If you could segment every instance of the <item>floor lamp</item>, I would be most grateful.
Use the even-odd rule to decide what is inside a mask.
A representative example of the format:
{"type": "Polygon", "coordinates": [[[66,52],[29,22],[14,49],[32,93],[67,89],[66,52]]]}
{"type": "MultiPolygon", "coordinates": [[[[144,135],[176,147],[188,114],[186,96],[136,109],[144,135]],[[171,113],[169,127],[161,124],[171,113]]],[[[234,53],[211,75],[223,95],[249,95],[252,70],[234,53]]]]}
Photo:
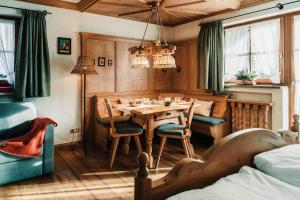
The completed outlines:
{"type": "Polygon", "coordinates": [[[87,147],[86,128],[86,75],[89,74],[98,74],[98,73],[95,68],[95,63],[93,59],[91,57],[87,56],[79,56],[77,62],[76,66],[74,68],[71,72],[73,74],[81,74],[79,75],[83,76],[83,114],[83,142],[85,155],[87,155],[87,147]]]}

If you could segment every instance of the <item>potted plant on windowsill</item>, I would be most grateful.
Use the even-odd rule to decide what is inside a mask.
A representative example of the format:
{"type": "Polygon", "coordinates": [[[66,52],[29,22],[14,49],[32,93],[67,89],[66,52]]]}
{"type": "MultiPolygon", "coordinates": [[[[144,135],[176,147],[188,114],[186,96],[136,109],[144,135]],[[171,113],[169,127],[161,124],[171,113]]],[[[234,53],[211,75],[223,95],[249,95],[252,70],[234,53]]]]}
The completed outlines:
{"type": "Polygon", "coordinates": [[[238,71],[235,75],[236,79],[238,84],[247,85],[256,85],[255,78],[258,76],[254,73],[250,73],[242,71],[238,71]]]}

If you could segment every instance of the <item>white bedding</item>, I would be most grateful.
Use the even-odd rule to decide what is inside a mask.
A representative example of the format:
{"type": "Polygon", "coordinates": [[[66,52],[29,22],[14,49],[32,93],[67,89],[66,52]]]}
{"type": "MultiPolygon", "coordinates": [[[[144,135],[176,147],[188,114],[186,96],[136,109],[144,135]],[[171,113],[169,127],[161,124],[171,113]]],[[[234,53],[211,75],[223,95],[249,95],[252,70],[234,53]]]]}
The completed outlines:
{"type": "Polygon", "coordinates": [[[239,173],[228,176],[221,179],[214,184],[205,188],[187,191],[168,198],[168,200],[300,200],[300,188],[288,184],[263,173],[255,169],[248,167],[243,167],[239,173]]]}

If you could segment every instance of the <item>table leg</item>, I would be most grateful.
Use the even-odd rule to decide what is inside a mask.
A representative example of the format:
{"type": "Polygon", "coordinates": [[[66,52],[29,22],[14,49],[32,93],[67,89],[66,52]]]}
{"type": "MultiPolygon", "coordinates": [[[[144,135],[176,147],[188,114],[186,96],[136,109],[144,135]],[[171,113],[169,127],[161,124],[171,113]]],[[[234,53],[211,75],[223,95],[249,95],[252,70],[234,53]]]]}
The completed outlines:
{"type": "Polygon", "coordinates": [[[148,118],[147,122],[146,139],[146,151],[149,156],[149,163],[148,167],[150,168],[154,168],[153,164],[152,147],[152,143],[154,132],[154,117],[152,116],[148,118]]]}

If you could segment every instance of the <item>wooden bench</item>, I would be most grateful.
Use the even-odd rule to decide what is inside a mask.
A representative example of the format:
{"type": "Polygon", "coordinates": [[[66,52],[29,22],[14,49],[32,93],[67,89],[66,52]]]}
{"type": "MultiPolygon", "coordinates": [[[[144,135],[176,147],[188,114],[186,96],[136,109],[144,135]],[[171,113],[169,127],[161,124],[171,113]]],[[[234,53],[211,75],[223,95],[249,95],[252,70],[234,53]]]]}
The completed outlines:
{"type": "MultiPolygon", "coordinates": [[[[228,122],[227,113],[226,103],[228,96],[224,95],[215,95],[210,92],[192,92],[187,92],[162,93],[156,92],[123,93],[119,94],[113,93],[108,93],[95,96],[95,137],[96,143],[100,144],[107,151],[107,144],[109,140],[109,122],[107,118],[108,116],[105,106],[104,98],[106,97],[110,99],[112,105],[119,104],[121,99],[127,99],[150,98],[154,99],[158,97],[181,97],[187,100],[191,98],[207,101],[214,101],[212,108],[211,117],[206,117],[202,116],[194,115],[192,125],[192,129],[193,133],[197,133],[204,134],[214,137],[214,143],[216,143],[228,134],[230,126],[228,122]]],[[[115,110],[113,114],[116,122],[120,121],[129,120],[131,116],[122,116],[122,113],[115,110]]]]}
{"type": "Polygon", "coordinates": [[[212,108],[210,117],[207,117],[194,114],[191,128],[193,133],[199,134],[204,134],[213,137],[215,143],[219,142],[221,139],[230,133],[230,123],[229,116],[230,118],[229,112],[227,108],[227,99],[230,97],[227,95],[216,95],[210,91],[180,91],[177,93],[163,93],[159,96],[166,97],[174,97],[178,96],[184,98],[188,100],[191,98],[200,100],[205,101],[214,101],[212,108]]]}

